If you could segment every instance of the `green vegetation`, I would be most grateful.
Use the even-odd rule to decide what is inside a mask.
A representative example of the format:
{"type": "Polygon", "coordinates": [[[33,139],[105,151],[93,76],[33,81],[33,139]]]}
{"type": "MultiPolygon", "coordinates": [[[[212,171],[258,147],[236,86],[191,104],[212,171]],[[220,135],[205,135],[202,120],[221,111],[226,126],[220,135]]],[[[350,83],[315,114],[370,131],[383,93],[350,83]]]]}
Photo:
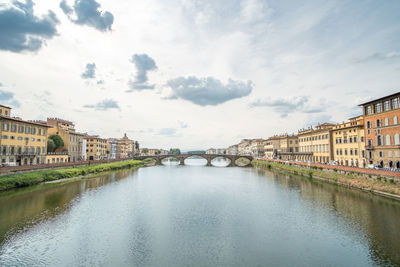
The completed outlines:
{"type": "Polygon", "coordinates": [[[109,163],[87,166],[78,167],[74,168],[69,168],[29,172],[18,174],[13,174],[2,176],[0,178],[0,191],[14,188],[30,186],[44,182],[87,175],[103,172],[116,170],[121,169],[137,167],[143,166],[144,161],[133,160],[129,160],[131,161],[126,161],[109,163]]]}
{"type": "Polygon", "coordinates": [[[150,151],[146,148],[143,148],[142,151],[142,153],[146,154],[150,151]]]}
{"type": "MultiPolygon", "coordinates": [[[[308,168],[295,165],[291,166],[283,164],[270,162],[262,160],[253,160],[252,165],[256,167],[267,169],[272,169],[279,172],[288,173],[288,172],[297,175],[307,177],[311,179],[320,179],[337,184],[360,189],[366,191],[382,194],[388,193],[400,197],[400,186],[398,182],[393,179],[379,176],[375,180],[369,179],[366,177],[355,172],[339,173],[337,169],[330,171],[330,170],[313,167],[308,168]]],[[[370,174],[368,178],[371,178],[370,174]]]]}
{"type": "Polygon", "coordinates": [[[61,137],[57,134],[53,134],[48,137],[48,152],[54,152],[59,148],[64,146],[64,142],[61,137]]]}
{"type": "Polygon", "coordinates": [[[170,148],[169,152],[168,153],[168,154],[173,155],[180,155],[181,153],[180,149],[178,148],[170,148]]]}

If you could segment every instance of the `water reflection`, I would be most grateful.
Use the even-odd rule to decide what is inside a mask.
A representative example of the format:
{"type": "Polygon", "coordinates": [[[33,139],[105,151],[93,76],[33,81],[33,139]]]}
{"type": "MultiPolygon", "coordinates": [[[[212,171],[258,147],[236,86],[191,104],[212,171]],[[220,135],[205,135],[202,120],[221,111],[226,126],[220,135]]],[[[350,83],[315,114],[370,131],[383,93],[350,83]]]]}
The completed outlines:
{"type": "Polygon", "coordinates": [[[144,266],[382,266],[400,265],[400,238],[399,234],[400,206],[398,202],[358,191],[299,177],[294,177],[252,168],[219,168],[184,166],[157,166],[133,171],[123,171],[62,185],[49,185],[0,194],[0,265],[48,265],[67,266],[84,265],[121,266],[125,265],[144,266]]]}

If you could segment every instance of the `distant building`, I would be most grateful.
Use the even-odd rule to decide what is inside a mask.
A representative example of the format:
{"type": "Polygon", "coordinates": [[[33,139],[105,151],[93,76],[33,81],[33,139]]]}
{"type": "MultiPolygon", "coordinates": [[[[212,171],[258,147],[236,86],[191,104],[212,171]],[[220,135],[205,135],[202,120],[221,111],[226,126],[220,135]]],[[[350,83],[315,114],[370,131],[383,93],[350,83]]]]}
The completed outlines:
{"type": "Polygon", "coordinates": [[[216,154],[217,151],[215,150],[217,149],[211,148],[206,150],[206,154],[211,154],[212,155],[216,154]]]}
{"type": "Polygon", "coordinates": [[[124,159],[122,158],[126,158],[133,157],[135,148],[135,142],[127,137],[126,132],[122,138],[118,140],[117,147],[118,145],[117,152],[117,158],[124,159]]]}
{"type": "Polygon", "coordinates": [[[114,138],[108,138],[107,141],[107,151],[109,151],[109,158],[112,159],[117,159],[118,151],[118,139],[114,138]]]}
{"type": "Polygon", "coordinates": [[[69,157],[67,152],[55,152],[51,153],[48,153],[46,156],[46,164],[51,164],[64,163],[68,162],[68,157],[69,157]]]}
{"type": "Polygon", "coordinates": [[[367,160],[370,165],[375,165],[380,167],[395,168],[400,169],[400,126],[399,122],[400,114],[400,93],[396,93],[391,95],[387,96],[367,102],[360,105],[363,109],[364,119],[364,128],[366,139],[367,160]]]}
{"type": "Polygon", "coordinates": [[[84,141],[83,143],[84,134],[76,132],[74,123],[73,122],[58,118],[47,118],[47,125],[50,126],[48,133],[48,136],[55,134],[59,135],[62,139],[65,145],[59,148],[54,152],[62,153],[67,152],[68,156],[68,162],[72,162],[84,160],[82,156],[82,151],[87,149],[83,147],[84,141]]]}
{"type": "Polygon", "coordinates": [[[229,146],[227,150],[227,154],[232,155],[238,155],[238,145],[232,145],[230,146],[229,146]]]}
{"type": "Polygon", "coordinates": [[[85,135],[84,138],[85,138],[87,142],[86,151],[87,156],[87,160],[101,160],[108,159],[107,150],[107,140],[99,137],[98,135],[92,135],[94,136],[89,135],[85,135]]]}
{"type": "Polygon", "coordinates": [[[362,167],[366,167],[366,160],[364,126],[364,120],[363,116],[356,116],[358,117],[350,118],[348,122],[344,122],[335,126],[332,130],[333,156],[334,160],[337,165],[347,166],[362,167]]]}
{"type": "Polygon", "coordinates": [[[318,163],[328,163],[333,160],[331,131],[335,125],[330,123],[324,123],[316,126],[315,129],[311,127],[305,130],[299,130],[298,134],[299,144],[299,149],[302,153],[305,158],[299,159],[305,161],[310,161],[318,163]],[[308,156],[307,153],[311,153],[308,156]]]}
{"type": "Polygon", "coordinates": [[[281,136],[277,135],[276,135],[267,139],[264,143],[264,155],[265,157],[270,159],[272,158],[276,158],[278,153],[278,151],[280,148],[280,144],[281,136]]]}

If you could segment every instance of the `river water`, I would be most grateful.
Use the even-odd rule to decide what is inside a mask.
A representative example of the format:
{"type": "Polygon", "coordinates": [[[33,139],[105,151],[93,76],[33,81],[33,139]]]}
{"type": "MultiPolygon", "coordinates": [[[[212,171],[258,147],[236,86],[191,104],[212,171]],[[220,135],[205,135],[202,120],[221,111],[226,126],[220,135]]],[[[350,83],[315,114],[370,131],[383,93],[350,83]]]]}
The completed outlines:
{"type": "Polygon", "coordinates": [[[298,177],[293,177],[258,169],[233,167],[225,168],[198,166],[157,166],[131,170],[126,170],[66,184],[48,184],[0,194],[0,266],[7,266],[396,266],[400,265],[400,203],[366,193],[298,177]]]}

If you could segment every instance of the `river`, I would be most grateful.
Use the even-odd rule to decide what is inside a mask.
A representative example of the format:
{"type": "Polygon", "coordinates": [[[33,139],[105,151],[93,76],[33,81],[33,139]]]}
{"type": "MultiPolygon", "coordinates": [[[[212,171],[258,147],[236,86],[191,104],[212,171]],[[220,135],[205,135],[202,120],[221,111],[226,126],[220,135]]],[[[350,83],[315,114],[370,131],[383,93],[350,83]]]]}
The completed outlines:
{"type": "Polygon", "coordinates": [[[199,160],[188,160],[193,166],[157,166],[131,170],[125,170],[64,184],[48,184],[6,192],[0,194],[0,266],[364,266],[400,266],[400,203],[395,201],[359,191],[298,177],[279,174],[260,169],[232,167],[227,168],[199,166],[199,160]]]}

